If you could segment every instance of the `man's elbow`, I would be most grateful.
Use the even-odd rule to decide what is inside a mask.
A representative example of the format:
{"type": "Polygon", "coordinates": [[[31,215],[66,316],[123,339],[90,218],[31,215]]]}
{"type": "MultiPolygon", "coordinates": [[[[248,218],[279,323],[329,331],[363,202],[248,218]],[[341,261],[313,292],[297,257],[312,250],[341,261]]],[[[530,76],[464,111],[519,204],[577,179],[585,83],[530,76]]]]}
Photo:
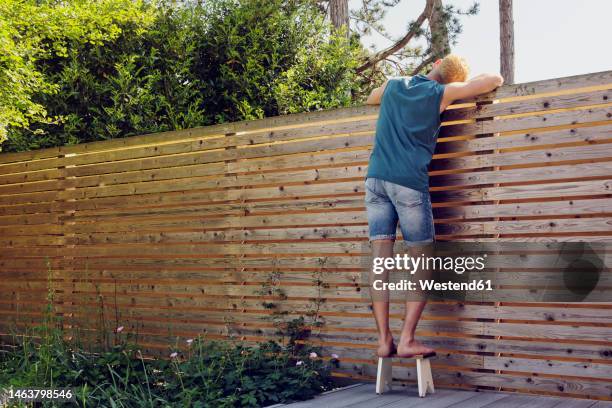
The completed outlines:
{"type": "Polygon", "coordinates": [[[383,86],[375,88],[371,91],[367,99],[366,100],[366,104],[371,105],[380,105],[384,88],[384,84],[383,86]]]}
{"type": "Polygon", "coordinates": [[[498,74],[482,74],[480,81],[480,94],[488,93],[503,85],[504,80],[502,76],[498,74]]]}
{"type": "Polygon", "coordinates": [[[494,88],[496,88],[502,86],[504,82],[504,79],[502,75],[498,74],[493,74],[493,80],[494,88]]]}
{"type": "Polygon", "coordinates": [[[499,74],[487,74],[487,82],[489,90],[493,90],[503,85],[504,81],[504,78],[499,74]]]}

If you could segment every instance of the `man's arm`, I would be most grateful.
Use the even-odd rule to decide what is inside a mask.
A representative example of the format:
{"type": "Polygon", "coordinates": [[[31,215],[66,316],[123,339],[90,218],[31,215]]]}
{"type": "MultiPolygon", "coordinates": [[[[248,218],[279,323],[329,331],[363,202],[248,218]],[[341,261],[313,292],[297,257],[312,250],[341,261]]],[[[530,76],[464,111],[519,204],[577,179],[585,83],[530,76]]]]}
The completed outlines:
{"type": "Polygon", "coordinates": [[[445,85],[444,93],[441,104],[440,113],[456,100],[471,98],[489,92],[502,85],[504,81],[503,77],[498,74],[481,74],[465,82],[453,82],[445,85]]]}
{"type": "Polygon", "coordinates": [[[381,86],[376,88],[371,92],[366,101],[366,104],[373,105],[377,105],[381,103],[382,97],[383,94],[388,82],[388,80],[386,80],[381,86]]]}

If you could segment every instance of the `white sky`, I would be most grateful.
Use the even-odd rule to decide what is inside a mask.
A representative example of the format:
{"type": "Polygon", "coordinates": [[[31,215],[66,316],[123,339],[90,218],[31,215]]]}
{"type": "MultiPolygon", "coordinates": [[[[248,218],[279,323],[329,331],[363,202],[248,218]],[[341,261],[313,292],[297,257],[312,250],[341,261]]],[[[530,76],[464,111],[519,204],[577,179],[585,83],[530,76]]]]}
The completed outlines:
{"type": "MultiPolygon", "coordinates": [[[[515,82],[525,82],[608,70],[612,70],[612,55],[610,43],[609,24],[612,13],[612,0],[514,0],[515,64],[515,82]]],[[[452,52],[465,56],[470,65],[472,74],[499,71],[499,27],[498,0],[479,0],[480,8],[478,15],[461,17],[463,32],[459,36],[452,52]]],[[[403,0],[389,12],[383,22],[395,39],[405,34],[408,22],[417,18],[424,6],[426,0],[403,0]]],[[[378,50],[389,45],[389,41],[377,34],[364,38],[364,45],[374,44],[378,50]]],[[[444,4],[452,4],[465,10],[472,4],[474,0],[443,0],[444,4]]],[[[350,9],[359,7],[361,0],[349,0],[350,9]]]]}

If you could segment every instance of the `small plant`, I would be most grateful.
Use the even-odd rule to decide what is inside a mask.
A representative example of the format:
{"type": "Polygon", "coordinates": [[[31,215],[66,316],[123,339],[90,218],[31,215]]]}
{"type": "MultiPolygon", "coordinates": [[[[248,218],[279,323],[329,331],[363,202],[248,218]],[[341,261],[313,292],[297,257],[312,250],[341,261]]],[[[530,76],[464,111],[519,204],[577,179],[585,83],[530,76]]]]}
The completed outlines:
{"type": "Polygon", "coordinates": [[[329,362],[319,358],[320,350],[299,342],[306,337],[303,318],[288,323],[289,342],[284,346],[274,341],[252,345],[235,342],[215,342],[202,338],[188,339],[182,347],[177,344],[164,359],[145,356],[130,339],[132,334],[122,325],[112,330],[115,336],[113,342],[103,341],[97,351],[84,350],[73,336],[66,336],[61,318],[56,315],[53,305],[55,292],[50,278],[47,301],[42,325],[36,328],[34,335],[15,336],[12,344],[2,344],[0,355],[0,386],[17,388],[39,387],[54,388],[71,388],[75,391],[78,407],[256,407],[310,398],[332,387],[330,372],[334,357],[329,362]]]}
{"type": "Polygon", "coordinates": [[[6,386],[18,388],[39,387],[71,388],[75,390],[78,405],[85,407],[135,406],[140,407],[175,406],[204,407],[258,407],[276,403],[307,399],[331,388],[330,365],[317,357],[318,353],[306,348],[283,347],[273,341],[253,346],[237,343],[207,341],[201,338],[191,339],[184,354],[174,350],[167,358],[147,358],[133,345],[122,343],[100,353],[88,353],[73,349],[59,336],[51,343],[34,344],[26,339],[20,349],[2,353],[0,360],[0,382],[6,386]]]}

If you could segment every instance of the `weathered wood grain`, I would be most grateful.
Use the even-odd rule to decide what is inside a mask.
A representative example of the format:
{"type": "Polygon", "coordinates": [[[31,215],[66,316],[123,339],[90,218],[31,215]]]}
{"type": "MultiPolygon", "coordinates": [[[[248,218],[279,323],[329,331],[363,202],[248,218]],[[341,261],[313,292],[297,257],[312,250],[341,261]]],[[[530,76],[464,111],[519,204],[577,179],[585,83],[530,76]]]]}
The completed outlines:
{"type": "MultiPolygon", "coordinates": [[[[248,121],[0,156],[0,335],[41,324],[50,286],[55,291],[54,310],[94,341],[100,333],[97,317],[139,333],[139,344],[153,353],[166,353],[168,344],[204,333],[208,338],[257,342],[279,337],[273,320],[287,321],[299,316],[319,319],[308,340],[340,355],[341,364],[333,375],[365,379],[374,376],[376,333],[362,272],[369,250],[367,220],[364,205],[364,183],[379,107],[365,106],[248,121]]],[[[498,101],[447,110],[430,171],[436,233],[440,240],[575,241],[612,242],[612,107],[609,101],[612,71],[503,87],[490,94],[464,102],[498,101]]],[[[505,303],[502,295],[498,302],[429,302],[416,333],[440,351],[433,370],[437,385],[464,388],[482,387],[568,396],[611,398],[612,369],[612,303],[505,303]]],[[[507,256],[499,263],[499,281],[526,296],[560,272],[554,268],[531,268],[521,259],[507,256]]],[[[399,382],[414,382],[414,363],[399,361],[393,372],[399,382]]],[[[403,305],[397,300],[390,305],[393,332],[400,332],[403,305]]],[[[600,281],[610,287],[612,275],[605,270],[600,281]]],[[[516,406],[522,399],[499,399],[516,406]]],[[[469,406],[470,397],[456,406],[469,406]]],[[[548,254],[533,255],[544,261],[548,254]]]]}

